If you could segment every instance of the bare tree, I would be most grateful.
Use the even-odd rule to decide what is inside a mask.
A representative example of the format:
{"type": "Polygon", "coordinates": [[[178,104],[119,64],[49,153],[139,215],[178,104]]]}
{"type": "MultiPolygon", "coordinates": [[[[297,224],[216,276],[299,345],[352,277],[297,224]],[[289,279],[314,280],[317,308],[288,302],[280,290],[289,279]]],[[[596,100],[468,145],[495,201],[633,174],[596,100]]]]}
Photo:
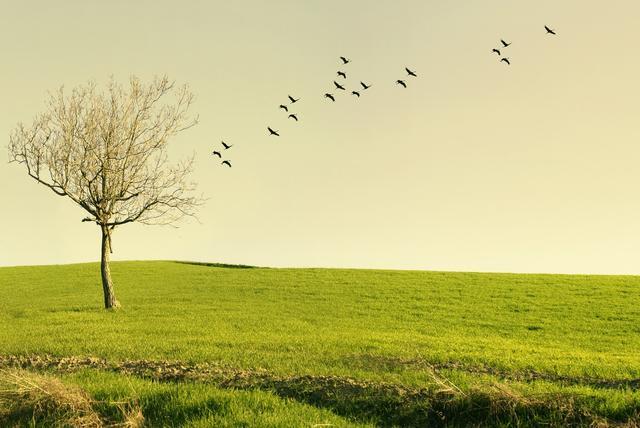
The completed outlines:
{"type": "Polygon", "coordinates": [[[101,273],[105,308],[114,308],[120,306],[115,296],[109,266],[113,231],[118,226],[133,222],[148,224],[171,224],[184,216],[193,216],[202,199],[190,195],[196,186],[186,180],[192,169],[193,159],[174,165],[168,164],[167,141],[173,136],[197,123],[197,119],[189,117],[188,112],[194,97],[186,85],[178,88],[164,76],[146,85],[133,76],[126,88],[111,79],[105,91],[99,91],[93,82],[74,88],[68,96],[62,88],[50,96],[45,113],[36,117],[30,127],[20,123],[11,135],[9,146],[10,161],[24,164],[29,176],[61,196],[66,196],[85,210],[89,215],[81,221],[95,222],[99,226],[101,235],[101,273]],[[172,103],[165,104],[160,101],[168,95],[175,95],[172,103]]]}

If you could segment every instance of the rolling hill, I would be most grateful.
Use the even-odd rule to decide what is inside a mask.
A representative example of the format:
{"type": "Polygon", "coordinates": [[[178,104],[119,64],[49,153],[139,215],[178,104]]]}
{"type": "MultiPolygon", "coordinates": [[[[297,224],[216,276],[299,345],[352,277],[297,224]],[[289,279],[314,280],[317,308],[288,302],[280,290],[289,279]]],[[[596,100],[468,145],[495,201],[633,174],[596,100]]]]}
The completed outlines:
{"type": "Polygon", "coordinates": [[[103,311],[98,264],[15,267],[0,268],[0,366],[46,373],[83,389],[95,399],[102,414],[114,416],[113,403],[132,400],[139,404],[148,425],[187,426],[402,426],[491,424],[536,425],[640,424],[640,277],[323,269],[279,269],[182,262],[112,262],[112,272],[121,311],[103,311]]]}

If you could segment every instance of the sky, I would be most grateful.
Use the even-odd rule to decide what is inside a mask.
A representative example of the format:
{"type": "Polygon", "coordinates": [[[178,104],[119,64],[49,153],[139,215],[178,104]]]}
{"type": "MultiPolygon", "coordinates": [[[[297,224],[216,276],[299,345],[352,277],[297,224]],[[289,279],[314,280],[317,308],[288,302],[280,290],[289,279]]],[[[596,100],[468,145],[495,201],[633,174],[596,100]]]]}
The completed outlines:
{"type": "Polygon", "coordinates": [[[169,142],[171,159],[176,162],[193,155],[197,161],[192,178],[207,201],[195,219],[182,220],[177,228],[131,224],[115,230],[112,260],[172,259],[285,267],[338,267],[474,271],[640,274],[640,176],[639,77],[640,3],[633,0],[607,2],[563,1],[332,1],[109,1],[68,0],[64,2],[28,1],[4,3],[0,40],[2,56],[0,143],[0,266],[99,261],[100,233],[95,224],[82,222],[84,210],[29,178],[23,166],[8,162],[7,146],[11,129],[43,112],[48,94],[63,85],[68,89],[94,79],[101,86],[112,76],[125,83],[132,74],[146,81],[162,74],[188,85],[197,97],[192,110],[201,122],[169,142]],[[322,95],[333,88],[337,70],[347,73],[346,88],[357,89],[360,79],[373,85],[359,98],[340,93],[334,104],[322,95]],[[210,154],[223,140],[234,146],[225,153],[234,167],[224,168],[210,154]],[[296,124],[278,108],[290,94],[301,99],[292,109],[300,119],[296,124]],[[502,51],[512,64],[501,63],[492,49],[500,47],[501,38],[513,43],[502,51]],[[268,137],[267,125],[280,131],[281,137],[268,137]],[[544,25],[556,29],[557,37],[545,34],[544,25]],[[406,77],[405,66],[417,72],[418,78],[406,77]],[[401,77],[408,83],[405,89],[393,83],[401,77]],[[340,55],[352,60],[341,66],[340,55]]]}

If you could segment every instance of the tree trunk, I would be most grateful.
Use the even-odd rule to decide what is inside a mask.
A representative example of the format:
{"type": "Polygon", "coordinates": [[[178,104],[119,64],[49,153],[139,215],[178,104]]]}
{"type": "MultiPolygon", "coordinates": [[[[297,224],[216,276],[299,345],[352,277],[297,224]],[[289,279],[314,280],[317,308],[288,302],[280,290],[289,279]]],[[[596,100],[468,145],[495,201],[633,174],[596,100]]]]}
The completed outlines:
{"type": "Polygon", "coordinates": [[[116,298],[114,293],[109,264],[109,255],[111,251],[111,232],[107,226],[101,226],[102,237],[101,256],[101,275],[104,297],[104,301],[105,309],[118,308],[120,305],[116,298]]]}

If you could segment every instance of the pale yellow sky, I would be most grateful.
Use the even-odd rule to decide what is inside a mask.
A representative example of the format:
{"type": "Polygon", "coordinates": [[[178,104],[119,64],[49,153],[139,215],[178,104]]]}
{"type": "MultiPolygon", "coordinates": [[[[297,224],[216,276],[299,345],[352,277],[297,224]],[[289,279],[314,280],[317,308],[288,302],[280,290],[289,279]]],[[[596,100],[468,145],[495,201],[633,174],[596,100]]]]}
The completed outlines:
{"type": "MultiPolygon", "coordinates": [[[[178,229],[128,224],[115,231],[113,259],[178,259],[280,266],[308,266],[532,272],[640,273],[639,123],[640,67],[636,46],[640,38],[640,4],[636,1],[425,1],[108,1],[64,1],[30,1],[5,3],[0,34],[2,61],[0,132],[5,136],[0,158],[7,160],[6,145],[10,132],[20,120],[28,122],[44,108],[45,95],[62,84],[72,87],[92,79],[104,84],[111,75],[124,82],[132,73],[146,79],[163,73],[192,87],[201,123],[172,142],[174,160],[196,153],[197,163],[193,177],[209,201],[200,211],[200,222],[185,220],[178,229]],[[338,68],[348,73],[347,88],[353,88],[360,79],[374,84],[359,100],[344,95],[332,104],[321,96],[331,88],[338,68]],[[228,153],[234,168],[222,168],[209,154],[222,138],[235,145],[228,153]],[[278,108],[289,93],[301,98],[295,109],[301,121],[293,124],[278,108]],[[500,64],[492,51],[501,37],[514,43],[505,50],[513,65],[500,64]],[[406,65],[419,73],[406,90],[394,85],[406,65]],[[282,131],[279,139],[267,136],[266,125],[282,131]],[[558,37],[545,36],[544,25],[557,29],[558,37]],[[339,66],[340,54],[353,59],[349,65],[339,66]]],[[[81,222],[83,210],[30,179],[21,166],[1,161],[0,172],[3,200],[0,216],[0,265],[64,263],[99,260],[99,232],[96,226],[81,222]]]]}

